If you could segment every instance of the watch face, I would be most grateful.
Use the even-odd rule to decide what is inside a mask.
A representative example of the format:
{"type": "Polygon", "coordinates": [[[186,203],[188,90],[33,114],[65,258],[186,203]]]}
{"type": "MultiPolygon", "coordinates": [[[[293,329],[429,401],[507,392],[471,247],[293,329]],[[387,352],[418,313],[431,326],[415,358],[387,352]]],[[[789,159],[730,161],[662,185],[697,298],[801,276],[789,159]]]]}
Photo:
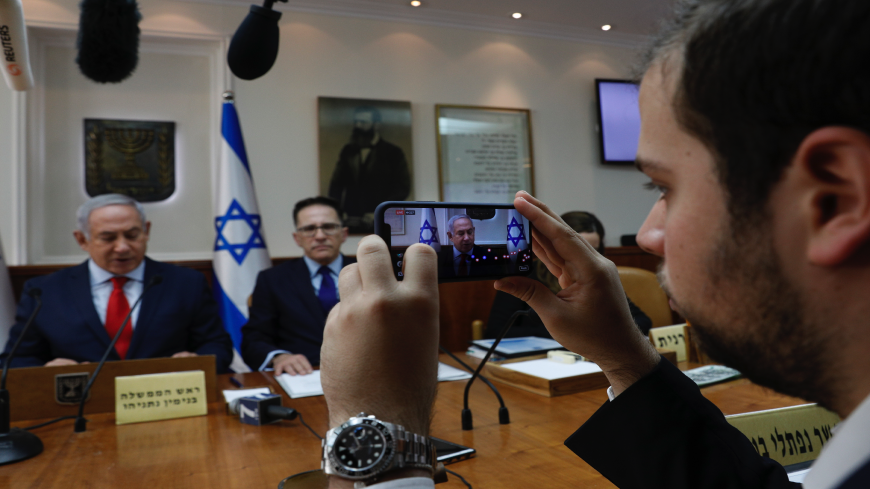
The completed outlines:
{"type": "Polygon", "coordinates": [[[358,424],[354,424],[343,429],[336,437],[331,450],[331,456],[336,470],[345,475],[363,477],[375,474],[383,468],[389,465],[394,453],[394,444],[392,435],[386,427],[377,420],[369,419],[362,419],[358,424]]]}

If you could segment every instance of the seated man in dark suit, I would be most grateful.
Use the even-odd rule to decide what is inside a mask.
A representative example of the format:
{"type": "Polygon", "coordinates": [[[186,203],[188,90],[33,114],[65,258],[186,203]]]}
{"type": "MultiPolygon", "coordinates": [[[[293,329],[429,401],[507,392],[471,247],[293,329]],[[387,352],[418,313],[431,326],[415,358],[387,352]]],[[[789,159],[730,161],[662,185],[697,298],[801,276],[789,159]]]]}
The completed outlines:
{"type": "Polygon", "coordinates": [[[109,360],[215,355],[218,373],[227,371],[232,358],[232,341],[224,329],[205,277],[197,271],[154,261],[145,257],[150,228],[141,205],[132,198],[116,194],[108,194],[92,198],[78,209],[78,228],[74,233],[77,243],[91,256],[85,263],[27,281],[3,358],[22,332],[24,324],[36,306],[28,291],[37,287],[42,290],[43,307],[28,331],[11,363],[11,367],[66,365],[99,361],[133,305],[156,275],[163,279],[146,292],[109,356],[109,360]]]}
{"type": "Polygon", "coordinates": [[[443,247],[440,253],[440,270],[443,278],[450,278],[472,276],[491,276],[504,274],[505,269],[504,260],[500,263],[494,259],[496,254],[489,252],[485,248],[475,244],[475,227],[470,217],[465,214],[459,214],[450,218],[447,223],[447,237],[452,242],[452,246],[443,247]]]}
{"type": "Polygon", "coordinates": [[[296,242],[304,251],[303,257],[260,272],[252,297],[248,323],[243,327],[242,355],[245,362],[254,370],[263,370],[272,366],[276,375],[286,372],[292,375],[310,373],[313,365],[319,364],[323,330],[328,312],[338,301],[338,277],[342,268],[356,260],[341,255],[340,246],[347,239],[348,229],[343,227],[337,202],[327,197],[315,197],[302,200],[296,204],[293,213],[296,230],[293,236],[296,242]]]}

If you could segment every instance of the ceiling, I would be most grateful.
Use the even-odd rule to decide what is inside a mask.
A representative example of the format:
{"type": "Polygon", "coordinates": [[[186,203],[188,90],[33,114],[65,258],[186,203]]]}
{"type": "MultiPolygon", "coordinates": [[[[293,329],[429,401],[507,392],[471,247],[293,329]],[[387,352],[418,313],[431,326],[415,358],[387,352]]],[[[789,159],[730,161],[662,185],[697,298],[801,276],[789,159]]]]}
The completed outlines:
{"type": "MultiPolygon", "coordinates": [[[[286,4],[276,0],[276,10],[319,13],[493,31],[571,40],[599,42],[622,45],[635,45],[655,32],[658,24],[669,12],[674,0],[422,0],[422,7],[412,7],[409,0],[288,0],[286,4]],[[510,17],[513,12],[521,12],[524,17],[518,21],[510,17]],[[605,23],[613,28],[606,33],[600,29],[605,23]]],[[[210,0],[221,3],[244,4],[261,3],[261,0],[210,0]]]]}

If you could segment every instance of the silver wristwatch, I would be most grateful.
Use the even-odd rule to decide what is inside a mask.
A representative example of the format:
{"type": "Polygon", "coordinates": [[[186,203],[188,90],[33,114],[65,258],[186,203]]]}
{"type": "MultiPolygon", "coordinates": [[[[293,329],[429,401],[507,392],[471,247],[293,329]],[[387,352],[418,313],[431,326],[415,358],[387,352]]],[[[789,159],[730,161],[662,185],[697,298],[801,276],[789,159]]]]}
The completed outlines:
{"type": "Polygon", "coordinates": [[[356,481],[355,488],[360,488],[375,482],[385,473],[404,468],[420,468],[434,473],[436,463],[436,454],[432,443],[427,437],[406,431],[402,426],[378,420],[372,415],[361,413],[341,425],[328,431],[322,443],[322,468],[326,475],[332,475],[356,481]]]}

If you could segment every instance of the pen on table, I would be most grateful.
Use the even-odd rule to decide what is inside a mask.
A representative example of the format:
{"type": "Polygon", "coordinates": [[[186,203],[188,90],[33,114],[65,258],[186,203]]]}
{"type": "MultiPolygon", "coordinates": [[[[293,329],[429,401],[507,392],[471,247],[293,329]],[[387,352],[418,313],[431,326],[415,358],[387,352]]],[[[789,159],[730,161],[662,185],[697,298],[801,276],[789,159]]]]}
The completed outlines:
{"type": "Polygon", "coordinates": [[[230,377],[229,379],[232,384],[239,388],[243,388],[243,384],[238,380],[234,377],[230,377]]]}

